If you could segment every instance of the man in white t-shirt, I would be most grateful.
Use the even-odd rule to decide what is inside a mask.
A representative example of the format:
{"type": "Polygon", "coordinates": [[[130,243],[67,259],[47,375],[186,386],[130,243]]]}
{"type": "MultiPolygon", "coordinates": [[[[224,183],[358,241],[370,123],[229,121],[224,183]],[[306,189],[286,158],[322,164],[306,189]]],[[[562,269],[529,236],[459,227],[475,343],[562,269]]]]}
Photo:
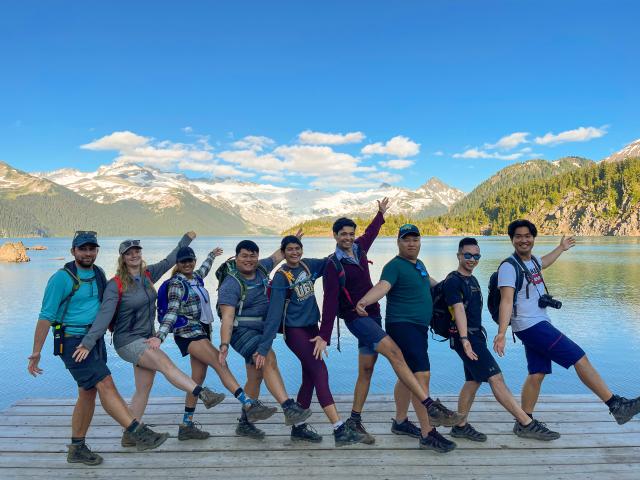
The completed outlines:
{"type": "MultiPolygon", "coordinates": [[[[514,255],[501,264],[498,273],[498,285],[500,289],[499,330],[494,340],[494,349],[499,356],[503,356],[506,344],[505,335],[510,322],[514,333],[524,344],[529,374],[522,388],[522,409],[532,418],[533,412],[545,375],[552,373],[552,361],[568,369],[573,365],[580,380],[607,405],[618,424],[626,423],[640,411],[640,397],[631,400],[613,394],[580,347],[552,325],[546,307],[561,308],[549,302],[548,292],[542,276],[542,270],[552,265],[562,253],[575,245],[574,237],[562,237],[560,243],[553,251],[542,257],[533,256],[532,251],[537,233],[535,225],[527,220],[517,220],[508,225],[508,233],[515,250],[514,255]],[[516,286],[521,284],[519,291],[515,292],[516,286]]],[[[514,434],[519,427],[517,421],[514,427],[514,434]]]]}

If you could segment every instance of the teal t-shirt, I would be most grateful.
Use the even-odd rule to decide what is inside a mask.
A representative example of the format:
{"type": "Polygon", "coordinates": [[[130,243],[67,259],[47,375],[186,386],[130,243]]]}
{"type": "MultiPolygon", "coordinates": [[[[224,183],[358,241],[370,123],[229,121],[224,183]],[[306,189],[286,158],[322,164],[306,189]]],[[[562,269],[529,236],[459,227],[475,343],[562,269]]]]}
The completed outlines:
{"type": "Polygon", "coordinates": [[[422,261],[418,259],[417,265],[401,257],[397,256],[384,266],[380,280],[386,281],[391,284],[391,288],[387,295],[385,323],[408,322],[428,326],[432,316],[433,305],[431,293],[429,275],[422,261]]]}
{"type": "MultiPolygon", "coordinates": [[[[97,284],[93,270],[86,270],[78,269],[78,276],[81,285],[71,299],[64,321],[67,333],[74,335],[83,335],[87,332],[85,326],[92,324],[100,308],[100,303],[97,284]]],[[[49,280],[45,290],[39,318],[52,322],[59,321],[62,316],[65,306],[60,304],[71,293],[73,282],[69,274],[62,270],[58,270],[49,280]]]]}

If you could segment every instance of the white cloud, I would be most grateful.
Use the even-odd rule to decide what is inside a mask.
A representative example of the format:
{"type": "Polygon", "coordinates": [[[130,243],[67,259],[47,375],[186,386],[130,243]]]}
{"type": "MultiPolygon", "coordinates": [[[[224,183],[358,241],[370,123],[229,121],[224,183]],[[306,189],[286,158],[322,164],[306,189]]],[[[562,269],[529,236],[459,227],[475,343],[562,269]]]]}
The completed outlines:
{"type": "Polygon", "coordinates": [[[217,162],[204,163],[194,162],[186,160],[178,162],[177,167],[183,170],[186,170],[200,172],[206,172],[219,177],[250,177],[254,176],[252,173],[244,172],[229,165],[216,163],[217,162]]]}
{"type": "Polygon", "coordinates": [[[306,130],[297,135],[301,144],[324,145],[339,145],[355,143],[360,143],[367,137],[361,132],[351,132],[346,134],[330,133],[317,132],[306,130]]]}
{"type": "Polygon", "coordinates": [[[276,183],[281,183],[285,181],[286,180],[283,176],[271,175],[265,175],[260,177],[260,180],[267,182],[276,183]]]}
{"type": "Polygon", "coordinates": [[[309,183],[312,187],[329,190],[335,190],[338,188],[354,189],[352,188],[365,188],[376,187],[381,182],[372,182],[353,175],[337,175],[333,176],[321,177],[309,183]]]}
{"type": "Polygon", "coordinates": [[[327,146],[313,146],[309,145],[301,146],[281,146],[275,149],[273,153],[283,158],[285,162],[287,170],[303,175],[314,176],[328,176],[339,173],[351,173],[355,171],[358,166],[359,160],[351,155],[344,153],[336,152],[331,148],[327,146]]]}
{"type": "Polygon", "coordinates": [[[604,136],[607,132],[607,127],[605,126],[599,128],[595,127],[580,127],[576,129],[561,132],[557,134],[550,132],[541,137],[536,137],[535,142],[540,145],[555,145],[570,142],[580,142],[587,141],[604,136]]]}
{"type": "Polygon", "coordinates": [[[519,152],[507,155],[497,154],[499,153],[492,153],[480,150],[476,148],[468,149],[462,153],[457,153],[452,156],[455,158],[486,159],[514,160],[518,160],[524,154],[519,152]]]}
{"type": "Polygon", "coordinates": [[[365,175],[367,178],[377,180],[381,182],[392,183],[397,183],[401,181],[403,177],[397,174],[392,174],[389,172],[383,171],[373,173],[365,175]]]}
{"type": "Polygon", "coordinates": [[[244,168],[261,172],[270,173],[280,172],[285,169],[285,163],[272,154],[271,153],[260,155],[254,150],[237,150],[233,151],[224,151],[218,154],[217,157],[227,162],[232,163],[244,168]]]}
{"type": "Polygon", "coordinates": [[[184,133],[189,134],[193,133],[193,128],[190,126],[186,126],[181,129],[184,133]]]}
{"type": "Polygon", "coordinates": [[[257,151],[261,151],[265,148],[271,146],[275,144],[274,140],[268,137],[264,136],[245,136],[244,138],[231,144],[235,148],[252,150],[257,151]]]}
{"type": "Polygon", "coordinates": [[[101,138],[80,146],[80,148],[90,150],[114,150],[121,151],[143,146],[147,144],[152,139],[147,137],[141,136],[129,131],[118,131],[101,138]]]}
{"type": "Polygon", "coordinates": [[[399,159],[393,159],[395,160],[384,161],[378,162],[381,166],[392,169],[399,170],[407,168],[411,166],[415,163],[413,160],[399,159]]]}
{"type": "Polygon", "coordinates": [[[433,155],[438,156],[443,156],[444,154],[444,152],[440,150],[435,152],[434,151],[433,155]]]}
{"type": "Polygon", "coordinates": [[[515,132],[509,135],[504,136],[498,140],[495,144],[485,144],[485,148],[492,149],[510,150],[514,148],[523,143],[528,143],[527,136],[531,135],[527,132],[515,132]]]}
{"type": "Polygon", "coordinates": [[[395,136],[384,144],[380,142],[367,145],[360,151],[364,154],[367,155],[379,154],[384,155],[384,154],[391,155],[403,158],[414,156],[418,154],[420,150],[420,144],[414,142],[407,137],[403,136],[395,136]]]}

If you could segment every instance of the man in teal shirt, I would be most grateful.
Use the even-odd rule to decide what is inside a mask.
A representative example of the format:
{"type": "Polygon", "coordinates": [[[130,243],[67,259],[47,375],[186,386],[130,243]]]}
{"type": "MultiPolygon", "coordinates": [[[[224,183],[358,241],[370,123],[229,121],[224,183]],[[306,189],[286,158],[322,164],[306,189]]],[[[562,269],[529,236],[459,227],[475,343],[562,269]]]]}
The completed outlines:
{"type": "Polygon", "coordinates": [[[79,361],[77,348],[91,325],[99,309],[106,280],[104,273],[101,268],[94,265],[99,249],[96,232],[80,231],[73,236],[71,252],[75,260],[68,263],[51,277],[46,288],[34,337],[33,351],[29,358],[28,370],[34,377],[44,372],[38,365],[49,329],[53,326],[57,338],[54,342],[54,354],[60,357],[78,385],[78,399],[72,415],[72,433],[67,458],[68,463],[82,463],[86,465],[99,465],[103,458],[89,449],[85,443],[85,437],[91,422],[95,407],[96,394],[100,395],[101,404],[105,411],[130,433],[135,440],[138,450],[156,448],[166,440],[168,434],[158,434],[136,420],[115,387],[107,364],[106,347],[102,338],[86,359],[79,361]]]}

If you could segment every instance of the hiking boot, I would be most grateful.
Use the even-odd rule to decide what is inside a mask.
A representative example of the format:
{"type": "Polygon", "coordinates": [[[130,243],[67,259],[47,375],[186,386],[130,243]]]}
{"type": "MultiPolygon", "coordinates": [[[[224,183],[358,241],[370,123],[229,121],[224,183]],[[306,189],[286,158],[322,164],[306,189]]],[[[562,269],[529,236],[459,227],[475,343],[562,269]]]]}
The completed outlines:
{"type": "Polygon", "coordinates": [[[375,443],[375,437],[367,432],[367,431],[363,425],[361,420],[357,420],[351,417],[344,423],[348,424],[350,429],[355,431],[364,437],[361,443],[370,445],[375,443]]]}
{"type": "Polygon", "coordinates": [[[633,399],[629,399],[615,395],[613,397],[613,404],[609,407],[609,411],[619,425],[621,425],[627,422],[640,412],[640,397],[633,399]]]}
{"type": "Polygon", "coordinates": [[[521,425],[517,420],[515,423],[513,429],[513,433],[522,438],[529,438],[544,441],[551,441],[560,438],[560,434],[547,428],[545,424],[534,419],[529,425],[525,426],[521,425]]]}
{"type": "Polygon", "coordinates": [[[419,427],[418,427],[407,418],[404,422],[399,423],[393,418],[392,421],[391,432],[397,435],[406,435],[415,438],[421,438],[421,431],[419,427]]]}
{"type": "Polygon", "coordinates": [[[277,412],[277,408],[273,407],[269,407],[265,405],[259,400],[255,400],[247,407],[242,406],[248,422],[255,422],[261,420],[265,420],[269,418],[277,412]]]}
{"type": "Polygon", "coordinates": [[[444,426],[452,427],[458,424],[463,420],[465,416],[456,412],[451,411],[442,404],[438,398],[428,407],[428,411],[430,423],[433,427],[444,426]]]}
{"type": "Polygon", "coordinates": [[[484,442],[487,440],[487,436],[480,432],[478,432],[471,424],[467,423],[463,426],[453,426],[451,430],[451,436],[457,438],[464,438],[472,441],[479,442],[484,442]]]}
{"type": "Polygon", "coordinates": [[[211,390],[207,387],[203,387],[198,396],[202,401],[205,407],[208,409],[220,403],[225,399],[225,395],[221,393],[217,393],[211,390]]]}
{"type": "Polygon", "coordinates": [[[285,425],[294,425],[303,422],[310,417],[312,413],[310,409],[304,409],[301,405],[294,401],[292,401],[285,407],[283,407],[283,411],[285,418],[285,425]]]}
{"type": "Polygon", "coordinates": [[[238,424],[235,431],[236,435],[250,438],[258,440],[262,440],[265,436],[265,432],[259,429],[253,424],[246,420],[241,418],[238,419],[238,424]]]}
{"type": "Polygon", "coordinates": [[[136,442],[131,433],[125,430],[123,433],[121,441],[121,446],[124,447],[134,447],[136,446],[136,442]]]}
{"type": "Polygon", "coordinates": [[[202,440],[209,438],[210,434],[202,429],[200,424],[198,422],[194,422],[189,425],[183,424],[179,425],[178,440],[182,441],[191,439],[202,440]]]}
{"type": "Polygon", "coordinates": [[[298,426],[292,426],[291,434],[290,437],[293,442],[305,442],[318,443],[322,442],[322,436],[317,433],[315,429],[311,426],[306,423],[298,426]]]}
{"type": "Polygon", "coordinates": [[[441,453],[445,453],[449,452],[453,450],[457,447],[456,443],[447,439],[440,434],[434,427],[427,436],[420,438],[419,443],[419,448],[421,449],[432,450],[441,453]]]}
{"type": "Polygon", "coordinates": [[[345,422],[338,429],[334,430],[334,434],[335,447],[340,447],[349,445],[357,443],[364,443],[364,436],[351,427],[350,424],[345,422]]]}
{"type": "Polygon", "coordinates": [[[135,431],[129,433],[132,439],[135,441],[135,445],[138,451],[140,451],[157,448],[164,443],[169,436],[169,433],[158,433],[152,430],[146,425],[141,423],[136,429],[135,431]]]}
{"type": "Polygon", "coordinates": [[[92,452],[88,446],[84,443],[80,444],[72,444],[68,445],[67,463],[82,463],[89,466],[93,466],[101,464],[103,462],[103,458],[96,453],[92,452]]]}

